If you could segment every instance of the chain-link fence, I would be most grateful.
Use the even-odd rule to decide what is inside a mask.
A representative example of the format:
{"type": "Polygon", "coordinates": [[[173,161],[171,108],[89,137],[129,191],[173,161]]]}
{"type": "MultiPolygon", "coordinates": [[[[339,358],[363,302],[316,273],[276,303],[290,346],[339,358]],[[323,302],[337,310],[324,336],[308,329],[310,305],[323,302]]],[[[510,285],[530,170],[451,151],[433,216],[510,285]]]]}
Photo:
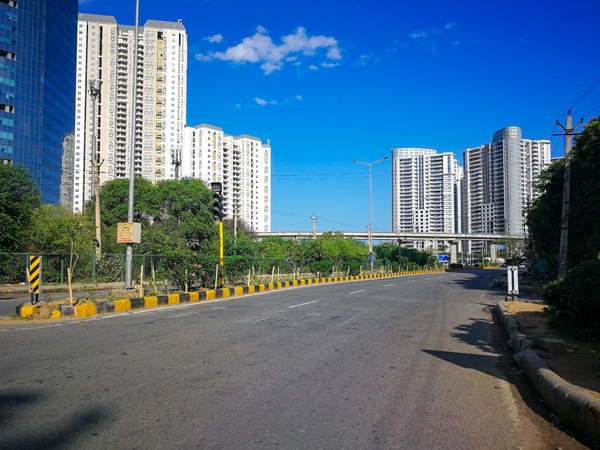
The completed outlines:
{"type": "MultiPolygon", "coordinates": [[[[275,276],[279,279],[302,276],[316,276],[325,277],[355,275],[371,272],[371,261],[318,261],[311,259],[270,258],[248,257],[249,264],[248,273],[254,281],[275,276]]],[[[30,256],[42,256],[42,283],[64,284],[68,282],[68,270],[71,262],[71,255],[62,254],[12,253],[0,253],[0,284],[15,284],[26,282],[26,272],[30,256]]],[[[123,282],[125,278],[126,254],[84,254],[77,257],[72,276],[73,283],[94,282],[123,282]]],[[[132,256],[133,280],[138,279],[142,271],[144,280],[149,280],[160,265],[160,255],[143,254],[132,256]]],[[[408,267],[382,261],[373,261],[373,272],[383,273],[416,270],[430,268],[426,266],[418,267],[413,263],[409,263],[408,267]]]]}

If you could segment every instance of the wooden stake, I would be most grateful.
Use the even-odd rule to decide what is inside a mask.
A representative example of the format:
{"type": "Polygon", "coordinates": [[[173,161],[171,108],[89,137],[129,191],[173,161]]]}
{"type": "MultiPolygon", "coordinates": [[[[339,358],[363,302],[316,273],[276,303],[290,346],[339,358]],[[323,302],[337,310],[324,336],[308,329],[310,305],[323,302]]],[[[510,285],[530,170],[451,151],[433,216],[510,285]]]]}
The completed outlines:
{"type": "Polygon", "coordinates": [[[185,270],[185,281],[186,279],[185,286],[185,292],[188,293],[188,276],[187,278],[188,272],[186,268],[185,270]]]}
{"type": "Polygon", "coordinates": [[[72,307],[74,302],[73,296],[72,285],[72,279],[71,268],[69,267],[67,268],[68,276],[69,291],[70,297],[70,301],[72,307]]]}
{"type": "Polygon", "coordinates": [[[250,275],[251,271],[249,269],[248,278],[248,286],[250,286],[250,275]]]}
{"type": "Polygon", "coordinates": [[[215,289],[214,287],[215,291],[217,289],[218,273],[219,268],[219,264],[217,262],[216,267],[215,284],[215,289]]]}
{"type": "Polygon", "coordinates": [[[273,283],[274,277],[274,271],[275,267],[273,266],[272,270],[271,283],[273,283]]]}
{"type": "Polygon", "coordinates": [[[159,294],[158,293],[157,291],[156,284],[155,273],[153,263],[152,265],[152,275],[154,291],[155,295],[159,294]]]}
{"type": "Polygon", "coordinates": [[[142,264],[140,274],[140,287],[138,290],[140,298],[143,298],[144,294],[143,283],[143,271],[144,267],[142,264]]]}

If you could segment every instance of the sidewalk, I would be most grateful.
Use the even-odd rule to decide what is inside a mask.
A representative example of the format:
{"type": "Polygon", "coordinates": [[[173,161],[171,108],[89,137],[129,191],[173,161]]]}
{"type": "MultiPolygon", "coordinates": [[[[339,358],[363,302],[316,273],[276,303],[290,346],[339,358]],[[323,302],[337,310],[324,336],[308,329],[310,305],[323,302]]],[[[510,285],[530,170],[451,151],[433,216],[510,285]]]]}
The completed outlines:
{"type": "MultiPolygon", "coordinates": [[[[102,283],[96,284],[92,282],[88,283],[73,283],[72,286],[73,291],[82,291],[121,289],[124,287],[124,282],[102,283]]],[[[20,293],[28,293],[29,289],[28,285],[4,285],[0,287],[0,295],[20,293]]],[[[45,293],[68,292],[69,288],[68,284],[42,284],[40,293],[45,293]]]]}

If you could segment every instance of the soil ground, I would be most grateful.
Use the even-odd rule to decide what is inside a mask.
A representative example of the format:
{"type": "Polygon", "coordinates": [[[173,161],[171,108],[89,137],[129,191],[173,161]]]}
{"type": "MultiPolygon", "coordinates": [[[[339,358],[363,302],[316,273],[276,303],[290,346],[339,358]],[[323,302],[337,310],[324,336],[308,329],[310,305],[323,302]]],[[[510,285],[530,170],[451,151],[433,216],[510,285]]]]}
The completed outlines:
{"type": "Polygon", "coordinates": [[[509,312],[514,316],[518,322],[520,331],[527,335],[530,339],[543,338],[553,338],[562,340],[566,343],[567,351],[563,353],[548,352],[536,347],[535,350],[546,363],[550,369],[568,382],[600,398],[600,343],[581,341],[562,333],[549,325],[549,317],[545,310],[545,306],[537,303],[515,302],[503,302],[509,312]]]}

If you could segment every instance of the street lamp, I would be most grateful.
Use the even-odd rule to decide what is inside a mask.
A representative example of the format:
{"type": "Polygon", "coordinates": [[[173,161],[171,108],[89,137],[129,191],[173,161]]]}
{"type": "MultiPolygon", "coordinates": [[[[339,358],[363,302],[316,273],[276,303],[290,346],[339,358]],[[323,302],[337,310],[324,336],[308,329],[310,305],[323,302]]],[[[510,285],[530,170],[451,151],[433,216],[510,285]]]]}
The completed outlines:
{"type": "MultiPolygon", "coordinates": [[[[369,239],[369,253],[372,259],[373,246],[372,243],[372,190],[371,173],[371,169],[372,165],[376,164],[389,158],[388,155],[382,159],[371,163],[366,163],[353,160],[351,161],[354,163],[365,165],[369,167],[369,191],[370,213],[369,239]]],[[[373,272],[373,260],[371,260],[371,272],[373,272]]]]}
{"type": "MultiPolygon", "coordinates": [[[[128,204],[128,222],[133,222],[134,214],[134,199],[135,177],[135,153],[136,141],[137,103],[136,99],[137,95],[137,65],[139,25],[139,0],[136,0],[136,7],[135,30],[133,42],[133,76],[132,101],[131,124],[130,157],[129,189],[128,204]]],[[[128,242],[126,250],[126,262],[125,285],[125,289],[133,289],[132,282],[132,278],[133,244],[128,242]]]]}

